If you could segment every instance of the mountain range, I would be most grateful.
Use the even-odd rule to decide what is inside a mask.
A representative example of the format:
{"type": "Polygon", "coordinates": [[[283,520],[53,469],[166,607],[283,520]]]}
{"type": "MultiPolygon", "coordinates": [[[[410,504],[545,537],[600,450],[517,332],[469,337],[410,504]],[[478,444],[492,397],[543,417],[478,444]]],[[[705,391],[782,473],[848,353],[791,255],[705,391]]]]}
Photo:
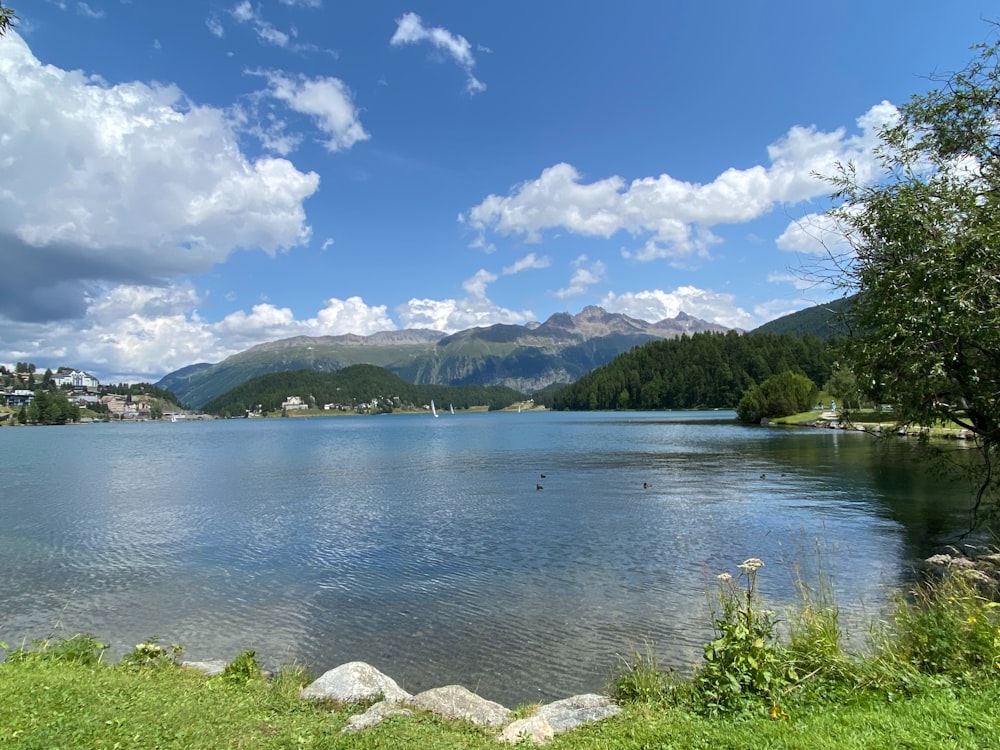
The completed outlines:
{"type": "Polygon", "coordinates": [[[655,340],[708,331],[724,332],[729,329],[679,312],[678,316],[651,323],[590,305],[577,314],[556,313],[542,323],[478,327],[451,334],[431,330],[415,329],[382,332],[367,336],[353,335],[288,338],[258,345],[216,363],[193,364],[165,375],[156,385],[171,391],[187,406],[195,408],[260,374],[303,369],[332,372],[357,363],[381,366],[414,384],[471,385],[504,385],[529,394],[554,383],[569,383],[631,348],[655,340]]]}

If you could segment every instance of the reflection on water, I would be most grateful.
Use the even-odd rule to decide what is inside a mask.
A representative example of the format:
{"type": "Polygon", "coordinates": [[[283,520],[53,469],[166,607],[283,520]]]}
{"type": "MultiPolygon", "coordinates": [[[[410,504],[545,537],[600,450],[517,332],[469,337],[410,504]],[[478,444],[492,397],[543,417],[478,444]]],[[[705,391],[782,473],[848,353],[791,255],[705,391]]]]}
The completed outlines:
{"type": "Polygon", "coordinates": [[[848,624],[873,614],[914,563],[962,527],[967,490],[914,469],[906,443],[881,448],[864,435],[831,431],[745,428],[715,412],[674,414],[462,414],[434,420],[416,416],[114,425],[0,430],[7,467],[0,530],[0,638],[14,643],[52,631],[88,631],[111,641],[117,655],[152,635],[185,645],[190,658],[227,658],[252,647],[270,663],[301,661],[319,672],[353,659],[369,661],[413,691],[454,682],[511,705],[605,688],[621,657],[651,642],[664,663],[684,670],[697,661],[707,634],[705,593],[717,574],[754,555],[766,559],[762,586],[775,603],[793,599],[796,568],[814,581],[819,564],[832,581],[848,624]]]}

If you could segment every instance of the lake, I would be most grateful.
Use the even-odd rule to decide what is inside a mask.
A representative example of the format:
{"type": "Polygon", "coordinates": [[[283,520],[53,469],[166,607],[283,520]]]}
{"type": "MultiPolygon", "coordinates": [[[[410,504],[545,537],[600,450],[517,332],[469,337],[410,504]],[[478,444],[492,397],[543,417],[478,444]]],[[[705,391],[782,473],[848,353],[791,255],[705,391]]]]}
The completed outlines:
{"type": "Polygon", "coordinates": [[[815,583],[819,568],[831,583],[850,630],[860,636],[891,593],[910,579],[914,565],[966,527],[968,487],[924,472],[906,440],[882,444],[863,434],[833,430],[746,427],[735,423],[731,412],[633,413],[528,412],[354,417],[120,424],[0,429],[4,466],[0,511],[0,639],[13,645],[51,633],[90,632],[110,643],[115,658],[151,636],[185,645],[187,659],[230,658],[252,648],[266,666],[304,662],[317,674],[347,661],[366,660],[413,692],[454,682],[510,706],[606,689],[622,658],[649,645],[663,664],[685,671],[697,662],[709,633],[707,597],[718,575],[750,557],[762,557],[761,588],[775,610],[794,599],[796,575],[815,583]]]}

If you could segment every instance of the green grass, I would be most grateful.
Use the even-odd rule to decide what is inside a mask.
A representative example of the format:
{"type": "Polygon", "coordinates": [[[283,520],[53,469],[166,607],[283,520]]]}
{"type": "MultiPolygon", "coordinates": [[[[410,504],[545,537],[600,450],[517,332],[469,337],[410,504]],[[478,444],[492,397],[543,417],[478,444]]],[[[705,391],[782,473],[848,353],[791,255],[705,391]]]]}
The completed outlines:
{"type": "MultiPolygon", "coordinates": [[[[237,685],[177,667],[134,672],[106,665],[48,662],[0,664],[0,747],[13,749],[56,748],[255,748],[499,748],[490,731],[424,714],[391,719],[382,725],[353,734],[340,733],[349,712],[298,700],[296,680],[252,681],[237,685]]],[[[708,718],[680,708],[653,702],[627,704],[621,716],[558,736],[548,747],[581,750],[585,748],[700,748],[722,750],[729,748],[800,748],[841,750],[883,748],[975,748],[1000,747],[1000,685],[989,682],[977,687],[939,682],[907,698],[865,697],[849,705],[830,704],[792,712],[776,721],[767,717],[708,718]]]]}
{"type": "MultiPolygon", "coordinates": [[[[827,588],[804,589],[798,610],[788,614],[779,637],[774,613],[764,608],[756,587],[764,563],[754,558],[740,564],[738,576],[719,575],[719,606],[713,618],[717,637],[705,646],[705,661],[689,680],[658,669],[652,647],[633,656],[609,688],[624,708],[620,716],[557,736],[548,747],[559,749],[656,749],[798,748],[816,750],[1000,748],[1000,603],[1000,554],[985,554],[976,559],[937,555],[938,572],[898,600],[873,632],[864,654],[850,654],[843,650],[835,605],[827,588]]],[[[297,691],[310,680],[304,670],[284,670],[265,681],[251,650],[238,655],[221,675],[211,678],[176,665],[182,648],[145,642],[115,665],[104,661],[105,646],[89,635],[36,641],[31,648],[9,649],[0,669],[0,748],[16,750],[59,748],[345,748],[498,748],[494,731],[418,712],[351,735],[340,732],[351,714],[361,709],[300,700],[297,691]]],[[[514,709],[519,717],[530,715],[533,706],[514,709]]]]}

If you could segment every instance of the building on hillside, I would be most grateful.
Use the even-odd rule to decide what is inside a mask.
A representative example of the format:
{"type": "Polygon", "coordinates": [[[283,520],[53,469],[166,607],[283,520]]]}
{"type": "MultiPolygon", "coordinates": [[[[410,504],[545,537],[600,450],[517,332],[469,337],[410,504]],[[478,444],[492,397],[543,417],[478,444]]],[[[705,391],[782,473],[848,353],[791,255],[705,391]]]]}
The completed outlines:
{"type": "Polygon", "coordinates": [[[15,390],[3,394],[7,407],[13,407],[29,406],[34,397],[34,393],[29,390],[15,390]]]}
{"type": "Polygon", "coordinates": [[[125,411],[127,406],[127,402],[125,396],[114,394],[110,394],[101,397],[100,401],[105,404],[112,415],[120,417],[125,411]]]}
{"type": "Polygon", "coordinates": [[[60,368],[53,375],[53,382],[60,387],[69,386],[75,391],[96,391],[100,386],[99,381],[91,375],[85,372],[76,370],[69,368],[60,368]]]}
{"type": "Polygon", "coordinates": [[[151,404],[147,401],[130,401],[126,396],[115,394],[108,394],[100,398],[101,403],[105,404],[113,418],[120,420],[147,420],[151,418],[151,404]]]}
{"type": "Polygon", "coordinates": [[[304,403],[301,397],[297,396],[289,396],[282,404],[282,409],[286,411],[305,410],[309,408],[308,404],[304,403]]]}

